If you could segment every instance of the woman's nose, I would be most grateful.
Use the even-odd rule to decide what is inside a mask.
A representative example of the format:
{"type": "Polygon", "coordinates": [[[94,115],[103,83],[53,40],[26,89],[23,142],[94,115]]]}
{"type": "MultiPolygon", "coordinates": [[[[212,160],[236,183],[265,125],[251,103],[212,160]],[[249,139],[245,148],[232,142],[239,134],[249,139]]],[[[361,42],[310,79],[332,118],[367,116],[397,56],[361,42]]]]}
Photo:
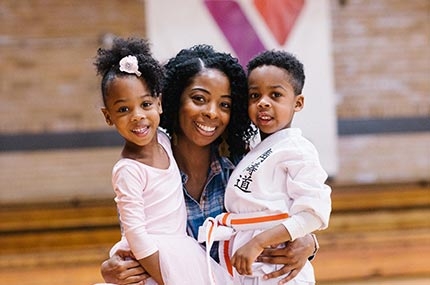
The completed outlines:
{"type": "Polygon", "coordinates": [[[209,118],[212,119],[213,119],[217,118],[218,114],[218,110],[216,105],[214,104],[208,104],[207,108],[204,111],[204,115],[209,118]]]}

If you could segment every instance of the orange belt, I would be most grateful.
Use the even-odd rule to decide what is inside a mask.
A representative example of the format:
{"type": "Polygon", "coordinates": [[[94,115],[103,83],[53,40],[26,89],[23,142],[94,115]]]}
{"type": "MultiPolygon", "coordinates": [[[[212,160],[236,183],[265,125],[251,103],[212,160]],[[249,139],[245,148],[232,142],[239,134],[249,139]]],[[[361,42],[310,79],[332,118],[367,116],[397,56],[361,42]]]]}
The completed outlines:
{"type": "Polygon", "coordinates": [[[207,263],[210,276],[210,280],[213,280],[212,275],[212,271],[209,260],[210,256],[210,250],[214,241],[224,241],[224,243],[220,243],[220,257],[221,261],[225,266],[232,277],[233,275],[233,269],[231,265],[229,251],[229,241],[236,231],[241,231],[272,228],[273,227],[289,217],[288,213],[279,212],[275,213],[271,212],[255,212],[253,213],[245,213],[241,214],[229,213],[224,213],[219,215],[215,218],[207,218],[203,225],[199,228],[198,241],[201,243],[206,241],[206,249],[207,263]]]}

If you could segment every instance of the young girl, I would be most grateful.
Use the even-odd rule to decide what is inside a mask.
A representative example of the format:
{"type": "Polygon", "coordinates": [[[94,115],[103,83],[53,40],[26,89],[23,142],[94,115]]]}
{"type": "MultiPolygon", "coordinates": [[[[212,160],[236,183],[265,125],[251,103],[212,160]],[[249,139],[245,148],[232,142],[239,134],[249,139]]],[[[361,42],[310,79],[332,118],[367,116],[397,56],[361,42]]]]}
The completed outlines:
{"type": "MultiPolygon", "coordinates": [[[[302,64],[292,55],[283,51],[266,51],[252,59],[248,64],[248,92],[249,96],[248,113],[251,120],[259,130],[261,139],[240,162],[231,175],[226,189],[225,204],[228,213],[220,215],[215,221],[208,221],[203,229],[217,233],[217,223],[233,228],[235,232],[233,237],[224,244],[224,264],[235,276],[235,280],[244,285],[259,284],[278,284],[279,280],[262,278],[266,273],[274,270],[272,265],[255,261],[261,252],[269,246],[294,240],[310,233],[327,227],[331,210],[330,187],[324,183],[328,176],[320,164],[317,151],[313,145],[301,135],[300,129],[291,127],[294,114],[304,107],[304,98],[302,93],[305,77],[302,64]]],[[[309,261],[299,274],[287,284],[315,284],[313,269],[309,261]]]]}
{"type": "Polygon", "coordinates": [[[95,64],[98,72],[102,76],[101,87],[104,105],[102,109],[107,124],[115,127],[125,141],[120,160],[115,165],[113,169],[112,183],[116,194],[116,201],[120,218],[122,233],[125,237],[134,256],[152,277],[144,284],[196,284],[231,284],[229,275],[214,261],[209,259],[214,274],[209,273],[204,252],[198,243],[186,234],[186,212],[179,169],[172,154],[169,138],[158,129],[162,110],[160,100],[161,83],[163,79],[163,70],[159,63],[151,56],[147,42],[139,39],[124,39],[116,38],[111,49],[99,49],[95,64]]]}

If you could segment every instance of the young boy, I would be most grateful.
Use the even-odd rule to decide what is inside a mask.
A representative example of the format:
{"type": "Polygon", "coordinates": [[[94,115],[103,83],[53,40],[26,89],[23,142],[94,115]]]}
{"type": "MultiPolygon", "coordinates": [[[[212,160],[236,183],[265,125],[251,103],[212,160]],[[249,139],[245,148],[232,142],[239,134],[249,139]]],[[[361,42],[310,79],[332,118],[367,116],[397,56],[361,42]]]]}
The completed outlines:
{"type": "MultiPolygon", "coordinates": [[[[291,241],[314,231],[327,228],[331,209],[331,188],[325,184],[327,175],[320,164],[317,151],[311,142],[302,136],[300,129],[291,127],[294,114],[304,107],[304,97],[302,93],[305,77],[302,64],[292,55],[284,51],[266,51],[253,58],[248,64],[248,93],[249,97],[248,112],[250,119],[260,132],[261,140],[239,163],[230,177],[225,196],[225,205],[228,213],[217,217],[218,224],[229,226],[235,230],[234,236],[227,241],[221,249],[224,264],[235,277],[235,284],[277,284],[285,276],[267,280],[263,278],[264,274],[275,270],[274,265],[258,262],[258,257],[265,248],[291,241]]],[[[297,276],[286,284],[315,284],[315,280],[312,265],[308,262],[297,276]]]]}

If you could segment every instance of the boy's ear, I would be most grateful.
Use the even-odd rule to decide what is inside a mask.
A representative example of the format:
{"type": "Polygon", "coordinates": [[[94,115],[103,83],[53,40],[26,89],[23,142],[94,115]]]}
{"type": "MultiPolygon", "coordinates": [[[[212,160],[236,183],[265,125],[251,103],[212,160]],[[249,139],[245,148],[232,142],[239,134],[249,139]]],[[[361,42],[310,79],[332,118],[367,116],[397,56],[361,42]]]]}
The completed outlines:
{"type": "Polygon", "coordinates": [[[105,108],[101,108],[101,110],[105,118],[106,123],[110,126],[114,125],[113,124],[113,123],[110,117],[108,110],[105,108]]]}
{"type": "Polygon", "coordinates": [[[295,105],[294,109],[296,113],[297,112],[303,109],[304,105],[304,96],[301,94],[295,97],[296,101],[295,99],[295,105]]]}

